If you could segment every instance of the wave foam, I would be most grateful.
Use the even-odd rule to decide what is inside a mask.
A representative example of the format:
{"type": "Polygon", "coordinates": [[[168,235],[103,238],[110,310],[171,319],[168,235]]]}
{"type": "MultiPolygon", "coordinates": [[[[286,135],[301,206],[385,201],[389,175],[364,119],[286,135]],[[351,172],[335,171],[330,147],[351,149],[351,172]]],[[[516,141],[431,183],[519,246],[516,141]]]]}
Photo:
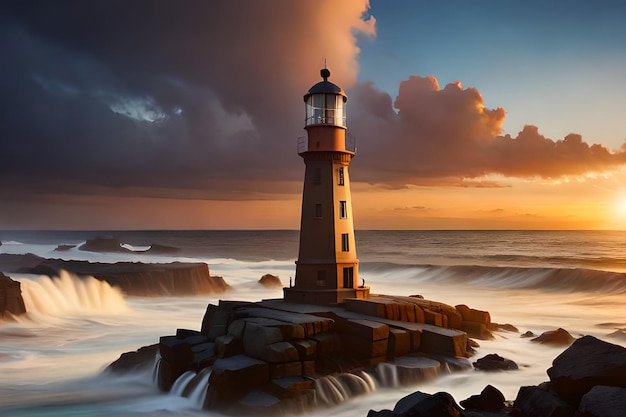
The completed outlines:
{"type": "Polygon", "coordinates": [[[36,280],[20,279],[23,299],[28,313],[52,316],[59,316],[89,314],[119,314],[127,312],[129,308],[120,289],[111,286],[106,282],[98,280],[92,277],[80,277],[61,270],[59,276],[51,278],[46,276],[42,276],[36,280]]]}

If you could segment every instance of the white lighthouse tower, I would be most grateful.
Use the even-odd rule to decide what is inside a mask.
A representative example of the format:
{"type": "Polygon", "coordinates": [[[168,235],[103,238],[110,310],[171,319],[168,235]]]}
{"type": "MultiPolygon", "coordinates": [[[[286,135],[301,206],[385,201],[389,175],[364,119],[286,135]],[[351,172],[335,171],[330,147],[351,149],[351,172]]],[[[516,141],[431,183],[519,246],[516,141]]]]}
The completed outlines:
{"type": "Polygon", "coordinates": [[[370,288],[358,285],[358,262],[355,242],[348,168],[352,158],[356,152],[355,142],[346,136],[346,108],[347,96],[340,87],[328,81],[331,72],[325,68],[320,71],[323,80],[312,87],[304,97],[306,109],[305,128],[308,135],[298,141],[298,152],[306,165],[303,191],[299,249],[296,271],[295,286],[283,289],[285,302],[316,304],[331,304],[340,303],[347,298],[368,298],[370,288]]]}

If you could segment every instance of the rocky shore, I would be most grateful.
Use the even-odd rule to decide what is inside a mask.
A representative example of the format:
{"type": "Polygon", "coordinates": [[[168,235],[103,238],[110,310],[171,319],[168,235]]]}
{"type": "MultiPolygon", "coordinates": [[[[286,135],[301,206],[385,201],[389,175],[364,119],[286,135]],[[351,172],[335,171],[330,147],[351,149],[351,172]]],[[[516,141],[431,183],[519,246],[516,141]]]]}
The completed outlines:
{"type": "Polygon", "coordinates": [[[208,305],[200,330],[178,329],[175,335],[161,337],[157,345],[124,354],[108,368],[113,373],[153,364],[153,359],[146,352],[158,351],[157,382],[162,391],[179,391],[187,396],[199,390],[202,408],[236,415],[251,411],[255,414],[290,414],[303,412],[317,406],[333,405],[353,396],[371,391],[380,383],[408,385],[434,378],[442,371],[469,369],[473,366],[468,359],[474,352],[475,342],[469,339],[465,329],[477,338],[492,338],[490,330],[498,327],[491,322],[489,313],[461,305],[455,307],[416,296],[408,297],[381,295],[373,295],[367,299],[348,299],[343,305],[323,306],[287,303],[279,299],[256,302],[220,301],[218,305],[208,305]]]}
{"type": "MultiPolygon", "coordinates": [[[[135,296],[182,296],[215,293],[222,293],[231,287],[220,277],[210,275],[208,266],[204,263],[183,263],[179,262],[165,263],[120,262],[114,263],[96,263],[84,261],[53,259],[45,259],[32,254],[21,255],[7,254],[0,254],[0,271],[7,273],[22,273],[52,276],[58,276],[62,269],[80,276],[92,276],[122,290],[126,295],[135,296]]],[[[7,314],[19,315],[26,312],[21,294],[20,283],[1,273],[0,274],[0,316],[7,314]]]]}

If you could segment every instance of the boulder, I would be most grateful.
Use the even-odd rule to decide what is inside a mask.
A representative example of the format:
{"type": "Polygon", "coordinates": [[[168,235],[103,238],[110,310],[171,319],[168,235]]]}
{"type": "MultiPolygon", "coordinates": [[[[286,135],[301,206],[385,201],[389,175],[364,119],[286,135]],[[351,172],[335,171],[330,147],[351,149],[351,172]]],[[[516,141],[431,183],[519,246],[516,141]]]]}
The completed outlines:
{"type": "Polygon", "coordinates": [[[241,398],[250,391],[269,382],[269,365],[262,361],[243,355],[237,355],[232,357],[217,360],[213,365],[213,370],[209,379],[209,386],[205,405],[212,407],[217,407],[226,405],[241,398]]]}
{"type": "Polygon", "coordinates": [[[555,391],[570,404],[577,405],[585,394],[597,385],[626,388],[626,348],[603,341],[591,336],[584,336],[576,341],[567,349],[554,359],[552,366],[547,372],[555,391]]]}
{"type": "Polygon", "coordinates": [[[66,244],[60,244],[53,250],[56,252],[63,252],[68,251],[76,247],[76,245],[66,244]]]}
{"type": "Polygon", "coordinates": [[[271,274],[264,274],[260,279],[258,282],[266,288],[283,288],[283,285],[279,277],[271,274]]]}
{"type": "Polygon", "coordinates": [[[575,339],[570,333],[561,328],[557,329],[558,330],[547,331],[543,333],[539,336],[535,338],[531,339],[531,341],[537,343],[550,345],[555,346],[570,346],[575,339]]]}
{"type": "Polygon", "coordinates": [[[514,370],[518,370],[518,365],[514,361],[502,357],[497,354],[489,354],[479,359],[475,362],[473,362],[473,366],[477,369],[487,371],[514,370]]]}
{"type": "Polygon", "coordinates": [[[83,251],[98,252],[118,252],[122,253],[133,252],[128,249],[123,247],[118,239],[111,237],[97,237],[93,239],[87,239],[85,243],[81,245],[78,249],[83,251]]]}
{"type": "Polygon", "coordinates": [[[519,336],[522,338],[535,338],[536,336],[536,334],[531,331],[527,331],[519,336]]]}
{"type": "Polygon", "coordinates": [[[11,315],[21,315],[27,313],[21,291],[21,286],[20,282],[14,280],[0,272],[0,317],[11,315]]]}
{"type": "Polygon", "coordinates": [[[440,392],[430,395],[426,394],[420,395],[416,393],[410,395],[408,400],[402,399],[397,403],[403,406],[394,409],[393,414],[370,414],[373,416],[394,416],[419,417],[459,417],[463,416],[462,410],[451,395],[446,392],[440,392]]]}
{"type": "Polygon", "coordinates": [[[549,383],[544,383],[537,386],[525,386],[520,388],[513,405],[514,410],[521,412],[523,417],[573,417],[576,409],[560,398],[552,391],[549,383]]]}
{"type": "Polygon", "coordinates": [[[154,366],[156,355],[159,350],[159,344],[154,344],[152,345],[142,347],[136,351],[122,353],[118,359],[106,367],[104,372],[111,372],[121,374],[136,371],[148,369],[154,366]]]}
{"type": "Polygon", "coordinates": [[[618,387],[599,386],[595,386],[582,397],[578,411],[586,417],[623,417],[626,412],[626,389],[618,387]]]}
{"type": "Polygon", "coordinates": [[[455,308],[460,314],[463,321],[466,321],[484,324],[488,326],[491,322],[490,313],[486,311],[478,310],[469,307],[466,305],[462,304],[460,305],[456,305],[455,308]]]}
{"type": "Polygon", "coordinates": [[[503,409],[505,405],[505,398],[501,391],[491,385],[487,385],[481,392],[479,395],[474,395],[464,400],[460,401],[460,405],[467,410],[474,410],[492,412],[497,412],[503,409]]]}

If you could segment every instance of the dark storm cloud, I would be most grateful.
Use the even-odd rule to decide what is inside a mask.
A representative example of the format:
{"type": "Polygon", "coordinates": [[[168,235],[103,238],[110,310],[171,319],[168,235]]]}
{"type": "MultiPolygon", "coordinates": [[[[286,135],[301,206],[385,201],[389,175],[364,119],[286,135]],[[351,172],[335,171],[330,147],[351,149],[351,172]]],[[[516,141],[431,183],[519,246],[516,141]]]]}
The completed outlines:
{"type": "Polygon", "coordinates": [[[537,177],[554,179],[615,170],[626,163],[626,152],[612,153],[599,144],[588,145],[579,134],[571,134],[562,139],[556,140],[543,137],[536,126],[527,126],[515,137],[499,135],[505,116],[504,108],[486,109],[479,91],[474,88],[463,89],[460,83],[450,83],[441,90],[435,77],[412,76],[400,84],[399,93],[393,105],[390,96],[377,90],[369,83],[357,85],[351,91],[356,114],[352,119],[352,132],[358,137],[361,162],[353,177],[357,179],[397,186],[408,184],[450,185],[451,179],[475,178],[490,174],[500,174],[511,177],[528,178],[537,177]]]}
{"type": "Polygon", "coordinates": [[[80,193],[90,190],[100,193],[109,188],[151,189],[146,193],[166,193],[168,189],[243,191],[247,182],[268,185],[263,180],[292,180],[301,176],[301,162],[295,153],[297,136],[302,135],[303,106],[302,95],[316,81],[325,56],[332,65],[334,81],[351,85],[358,72],[355,32],[373,33],[373,20],[365,22],[362,16],[368,4],[362,0],[339,5],[330,0],[299,2],[278,0],[264,2],[152,1],[32,1],[3,3],[0,21],[0,50],[5,64],[0,67],[1,110],[0,137],[0,188],[13,190],[80,193]]]}

